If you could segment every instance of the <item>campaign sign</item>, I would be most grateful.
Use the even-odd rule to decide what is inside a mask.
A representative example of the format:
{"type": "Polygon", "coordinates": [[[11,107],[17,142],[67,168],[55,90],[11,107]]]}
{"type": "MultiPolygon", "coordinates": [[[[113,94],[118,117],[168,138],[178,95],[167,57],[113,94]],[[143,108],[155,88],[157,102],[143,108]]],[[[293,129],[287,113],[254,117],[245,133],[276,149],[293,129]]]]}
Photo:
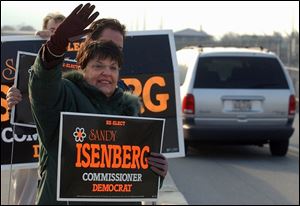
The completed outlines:
{"type": "Polygon", "coordinates": [[[28,88],[29,74],[31,70],[31,66],[32,66],[36,58],[37,54],[27,52],[19,51],[18,52],[16,66],[17,70],[16,73],[18,74],[15,78],[15,84],[22,92],[22,97],[26,101],[21,101],[17,104],[15,106],[13,110],[12,111],[11,119],[11,123],[20,126],[24,126],[35,127],[35,124],[32,116],[30,102],[26,100],[29,100],[29,96],[28,89],[26,91],[26,88],[28,88]]]}
{"type": "Polygon", "coordinates": [[[136,201],[157,201],[159,185],[159,177],[150,168],[148,164],[147,158],[151,152],[161,153],[164,130],[165,119],[121,116],[103,115],[63,112],[61,113],[58,158],[57,201],[123,201],[133,202],[136,201]]]}
{"type": "Polygon", "coordinates": [[[126,84],[133,87],[133,93],[141,97],[143,103],[143,107],[141,110],[141,116],[143,117],[166,118],[165,134],[162,151],[167,157],[177,157],[184,156],[184,146],[182,125],[180,97],[179,88],[180,88],[177,65],[175,45],[173,35],[170,31],[146,31],[142,32],[138,32],[128,33],[124,46],[124,63],[120,75],[126,84]]]}
{"type": "MultiPolygon", "coordinates": [[[[36,36],[1,36],[1,170],[7,170],[13,168],[35,168],[38,166],[39,148],[38,137],[32,117],[28,95],[28,86],[29,70],[35,59],[35,57],[42,45],[46,40],[36,36]],[[11,114],[9,112],[6,98],[9,88],[14,85],[21,91],[22,97],[22,101],[13,108],[11,114]]],[[[63,71],[67,71],[71,69],[76,69],[76,62],[74,62],[81,41],[68,44],[66,58],[63,64],[63,71]]]]}
{"type": "MultiPolygon", "coordinates": [[[[45,41],[40,38],[32,36],[1,36],[1,169],[10,169],[11,167],[26,168],[30,168],[37,167],[39,146],[37,133],[35,128],[26,127],[10,124],[11,118],[6,100],[6,96],[10,87],[14,85],[17,68],[16,64],[18,56],[18,51],[22,51],[37,54],[41,46],[45,41]]],[[[29,89],[25,89],[21,91],[26,93],[29,89]]],[[[28,67],[25,72],[26,76],[28,72],[28,67]]],[[[25,113],[28,114],[32,112],[30,111],[25,113]]],[[[25,81],[24,85],[28,84],[25,81]]],[[[23,100],[29,102],[23,98],[23,100]]]]}

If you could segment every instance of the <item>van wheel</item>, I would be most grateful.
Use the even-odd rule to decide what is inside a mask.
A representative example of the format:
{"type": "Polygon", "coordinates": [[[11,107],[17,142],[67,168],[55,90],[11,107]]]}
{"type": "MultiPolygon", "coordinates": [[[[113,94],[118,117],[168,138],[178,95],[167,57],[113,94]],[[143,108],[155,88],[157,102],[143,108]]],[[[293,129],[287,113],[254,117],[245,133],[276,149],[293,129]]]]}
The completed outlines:
{"type": "Polygon", "coordinates": [[[270,150],[272,155],[275,156],[285,156],[288,150],[289,142],[289,140],[283,140],[279,141],[271,141],[270,144],[270,150]]]}

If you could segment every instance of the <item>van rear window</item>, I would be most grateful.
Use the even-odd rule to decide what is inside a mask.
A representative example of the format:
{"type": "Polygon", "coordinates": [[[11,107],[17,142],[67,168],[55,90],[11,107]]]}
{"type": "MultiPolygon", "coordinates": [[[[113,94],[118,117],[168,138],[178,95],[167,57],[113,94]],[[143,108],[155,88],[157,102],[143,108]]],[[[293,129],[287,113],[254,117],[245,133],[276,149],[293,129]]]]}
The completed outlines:
{"type": "Polygon", "coordinates": [[[196,88],[223,88],[246,89],[288,89],[288,84],[283,71],[280,64],[277,59],[273,58],[259,57],[200,57],[198,63],[194,86],[196,88]]]}

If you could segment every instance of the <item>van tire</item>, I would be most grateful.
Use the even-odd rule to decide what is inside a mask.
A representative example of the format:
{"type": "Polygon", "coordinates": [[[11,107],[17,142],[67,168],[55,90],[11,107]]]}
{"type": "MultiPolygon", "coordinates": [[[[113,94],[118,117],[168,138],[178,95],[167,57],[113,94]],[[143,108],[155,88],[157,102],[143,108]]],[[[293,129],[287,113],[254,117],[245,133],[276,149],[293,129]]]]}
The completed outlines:
{"type": "Polygon", "coordinates": [[[272,155],[275,156],[285,156],[287,153],[289,145],[289,140],[282,140],[278,141],[271,141],[270,144],[270,150],[272,155]]]}

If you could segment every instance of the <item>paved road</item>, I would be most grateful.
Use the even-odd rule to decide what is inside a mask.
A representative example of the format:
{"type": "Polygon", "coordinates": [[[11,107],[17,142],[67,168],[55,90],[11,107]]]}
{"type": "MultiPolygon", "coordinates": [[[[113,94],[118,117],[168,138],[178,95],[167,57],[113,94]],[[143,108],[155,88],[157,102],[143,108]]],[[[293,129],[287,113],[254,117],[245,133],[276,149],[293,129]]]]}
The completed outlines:
{"type": "Polygon", "coordinates": [[[271,157],[268,147],[244,146],[199,146],[196,148],[190,148],[190,152],[189,156],[184,158],[170,159],[169,163],[170,167],[169,171],[175,183],[179,190],[184,196],[189,204],[237,204],[241,205],[246,204],[270,204],[274,205],[287,204],[299,205],[299,116],[294,123],[297,127],[295,132],[291,140],[291,145],[298,150],[290,150],[286,157],[271,157]]]}
{"type": "Polygon", "coordinates": [[[299,152],[299,114],[297,114],[295,118],[294,123],[295,130],[293,135],[290,140],[290,145],[293,149],[294,148],[298,149],[298,154],[299,152]]]}

